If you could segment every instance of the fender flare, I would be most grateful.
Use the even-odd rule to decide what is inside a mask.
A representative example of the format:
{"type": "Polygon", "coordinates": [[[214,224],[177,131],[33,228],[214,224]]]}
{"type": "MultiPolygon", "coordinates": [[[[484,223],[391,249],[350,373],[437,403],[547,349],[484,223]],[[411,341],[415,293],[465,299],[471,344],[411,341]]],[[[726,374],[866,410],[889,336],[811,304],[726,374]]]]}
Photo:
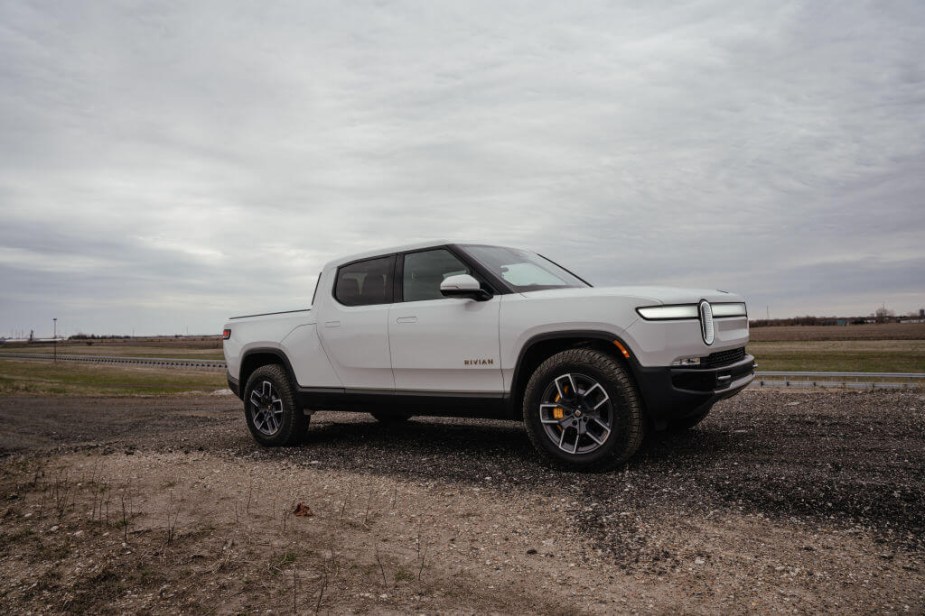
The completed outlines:
{"type": "MultiPolygon", "coordinates": [[[[515,387],[521,377],[521,372],[524,362],[524,358],[528,351],[537,344],[551,340],[574,338],[580,338],[598,340],[611,344],[617,340],[629,352],[630,358],[624,358],[631,371],[631,375],[638,384],[638,365],[632,348],[624,341],[623,337],[604,330],[559,330],[552,332],[548,332],[535,335],[528,339],[520,349],[511,382],[511,388],[507,395],[513,403],[519,392],[515,391],[515,387]]],[[[514,413],[519,411],[515,408],[511,408],[514,413]]]]}
{"type": "Polygon", "coordinates": [[[248,350],[242,354],[239,364],[239,372],[238,376],[243,397],[243,391],[246,386],[246,380],[239,378],[243,375],[240,373],[249,357],[255,355],[271,355],[278,359],[286,372],[292,386],[297,388],[298,384],[291,364],[285,353],[281,349],[270,347],[255,347],[248,350]]]}

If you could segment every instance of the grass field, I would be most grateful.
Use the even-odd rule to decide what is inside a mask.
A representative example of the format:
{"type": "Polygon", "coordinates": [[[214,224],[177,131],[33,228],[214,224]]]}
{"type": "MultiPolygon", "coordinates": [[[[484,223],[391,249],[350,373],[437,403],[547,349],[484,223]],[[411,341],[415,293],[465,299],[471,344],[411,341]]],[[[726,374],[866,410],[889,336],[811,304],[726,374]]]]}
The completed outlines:
{"type": "Polygon", "coordinates": [[[911,340],[871,341],[816,341],[794,342],[751,342],[747,349],[757,359],[759,370],[786,371],[905,372],[925,372],[925,341],[911,340]]]}
{"type": "Polygon", "coordinates": [[[748,349],[759,363],[759,370],[788,371],[846,371],[869,372],[925,372],[925,324],[874,324],[839,326],[788,326],[751,328],[748,349]]]}
{"type": "Polygon", "coordinates": [[[117,395],[150,394],[172,394],[184,392],[210,393],[227,387],[224,373],[219,371],[202,371],[80,364],[71,362],[57,362],[34,360],[0,360],[0,395],[23,394],[117,395]]]}
{"type": "Polygon", "coordinates": [[[925,340],[925,323],[888,323],[886,324],[871,324],[840,326],[786,326],[754,327],[750,328],[750,338],[753,342],[788,341],[822,341],[853,340],[857,341],[870,340],[925,340]]]}

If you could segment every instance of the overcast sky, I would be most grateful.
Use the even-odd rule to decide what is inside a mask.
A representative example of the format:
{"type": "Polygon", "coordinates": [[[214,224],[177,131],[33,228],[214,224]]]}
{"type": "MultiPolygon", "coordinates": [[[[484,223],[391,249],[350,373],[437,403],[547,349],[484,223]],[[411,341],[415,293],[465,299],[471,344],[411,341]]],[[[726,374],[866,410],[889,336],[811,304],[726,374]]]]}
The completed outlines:
{"type": "Polygon", "coordinates": [[[728,289],[745,294],[754,317],[806,314],[869,314],[883,304],[901,314],[925,307],[925,6],[923,2],[565,2],[220,2],[0,2],[0,337],[23,330],[49,336],[54,316],[63,333],[216,333],[230,314],[306,306],[323,262],[353,252],[432,238],[473,239],[539,250],[599,285],[662,284],[728,289]]]}

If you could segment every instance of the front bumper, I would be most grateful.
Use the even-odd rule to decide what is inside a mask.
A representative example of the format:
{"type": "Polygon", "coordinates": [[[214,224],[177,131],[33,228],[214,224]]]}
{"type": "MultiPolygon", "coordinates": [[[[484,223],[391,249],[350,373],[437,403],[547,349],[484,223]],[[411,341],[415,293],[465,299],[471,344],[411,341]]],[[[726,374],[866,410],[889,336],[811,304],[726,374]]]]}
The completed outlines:
{"type": "Polygon", "coordinates": [[[728,365],[706,368],[688,368],[666,367],[648,368],[635,365],[635,376],[649,415],[658,427],[673,419],[678,419],[701,413],[719,400],[733,396],[746,387],[754,379],[755,363],[753,355],[747,355],[742,359],[728,365]]]}

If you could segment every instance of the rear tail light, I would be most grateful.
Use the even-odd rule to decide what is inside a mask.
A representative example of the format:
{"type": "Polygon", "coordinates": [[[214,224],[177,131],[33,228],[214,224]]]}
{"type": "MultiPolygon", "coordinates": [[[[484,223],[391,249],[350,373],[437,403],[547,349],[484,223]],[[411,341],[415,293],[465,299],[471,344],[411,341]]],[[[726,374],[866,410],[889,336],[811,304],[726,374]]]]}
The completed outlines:
{"type": "Polygon", "coordinates": [[[231,329],[224,329],[223,332],[222,336],[223,340],[228,340],[231,336],[231,329]]]}

